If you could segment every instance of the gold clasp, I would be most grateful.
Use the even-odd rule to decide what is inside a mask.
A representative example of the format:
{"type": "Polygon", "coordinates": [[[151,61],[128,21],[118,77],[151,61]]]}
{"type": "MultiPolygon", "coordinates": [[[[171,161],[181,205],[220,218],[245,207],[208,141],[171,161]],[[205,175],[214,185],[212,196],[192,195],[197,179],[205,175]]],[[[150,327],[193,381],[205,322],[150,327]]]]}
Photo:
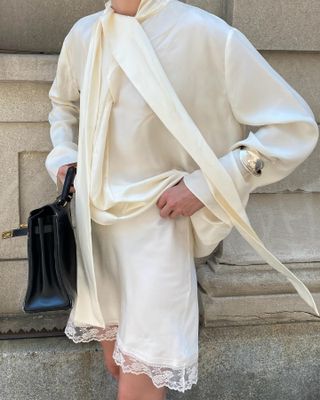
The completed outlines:
{"type": "MultiPolygon", "coordinates": [[[[11,229],[12,230],[4,231],[2,233],[2,239],[5,239],[13,237],[13,230],[11,229]]],[[[22,228],[27,228],[28,226],[28,224],[24,223],[19,224],[19,227],[22,228]]]]}
{"type": "Polygon", "coordinates": [[[13,235],[13,231],[11,230],[7,230],[9,231],[3,231],[2,234],[2,239],[11,238],[13,235]]]}

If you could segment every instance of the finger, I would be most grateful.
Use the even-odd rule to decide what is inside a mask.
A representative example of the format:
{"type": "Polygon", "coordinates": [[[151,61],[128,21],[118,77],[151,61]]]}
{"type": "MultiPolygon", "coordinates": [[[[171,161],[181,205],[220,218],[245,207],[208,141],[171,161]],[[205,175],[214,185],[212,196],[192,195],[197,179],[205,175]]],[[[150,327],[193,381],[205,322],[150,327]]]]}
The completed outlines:
{"type": "Polygon", "coordinates": [[[161,210],[160,212],[160,216],[164,218],[168,217],[171,212],[173,211],[172,208],[171,208],[166,204],[161,210]]]}
{"type": "Polygon", "coordinates": [[[61,166],[58,172],[58,176],[61,181],[65,178],[66,174],[66,172],[64,168],[62,167],[61,166]]]}
{"type": "Polygon", "coordinates": [[[58,181],[63,185],[64,178],[60,172],[58,175],[58,181]]]}
{"type": "Polygon", "coordinates": [[[174,210],[172,210],[169,214],[169,218],[172,218],[173,219],[181,215],[178,211],[174,210]]]}
{"type": "Polygon", "coordinates": [[[66,165],[62,165],[64,166],[61,166],[59,170],[61,172],[59,173],[66,174],[66,172],[68,168],[68,166],[66,165]]]}
{"type": "Polygon", "coordinates": [[[162,209],[166,204],[166,196],[163,194],[162,194],[157,201],[156,206],[157,204],[158,208],[162,209]]]}

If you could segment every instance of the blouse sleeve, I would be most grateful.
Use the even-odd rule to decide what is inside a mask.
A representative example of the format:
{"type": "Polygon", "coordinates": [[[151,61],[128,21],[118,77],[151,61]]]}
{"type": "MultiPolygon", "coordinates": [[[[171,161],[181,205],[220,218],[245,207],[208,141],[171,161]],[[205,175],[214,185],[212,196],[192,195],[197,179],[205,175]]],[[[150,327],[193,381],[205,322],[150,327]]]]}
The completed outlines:
{"type": "MultiPolygon", "coordinates": [[[[225,49],[225,84],[229,102],[234,116],[240,124],[258,128],[250,132],[245,139],[235,142],[219,160],[231,177],[239,194],[242,204],[246,206],[250,193],[258,187],[270,184],[280,180],[288,175],[311,154],[316,145],[319,138],[318,127],[311,109],[304,100],[266,61],[243,34],[235,28],[232,28],[228,36],[225,49]],[[239,146],[246,146],[258,151],[264,163],[261,175],[254,175],[246,171],[239,159],[239,146]]],[[[206,205],[210,203],[216,207],[217,205],[209,189],[201,170],[196,170],[192,173],[185,176],[184,180],[188,188],[206,205]]]]}
{"type": "Polygon", "coordinates": [[[67,47],[68,43],[68,35],[64,40],[59,57],[55,78],[49,92],[49,97],[51,101],[52,107],[48,117],[50,125],[50,136],[53,148],[46,157],[45,165],[51,178],[58,187],[57,174],[60,166],[71,163],[77,162],[77,144],[76,139],[79,127],[79,117],[80,93],[77,82],[72,72],[70,65],[67,47]]]}

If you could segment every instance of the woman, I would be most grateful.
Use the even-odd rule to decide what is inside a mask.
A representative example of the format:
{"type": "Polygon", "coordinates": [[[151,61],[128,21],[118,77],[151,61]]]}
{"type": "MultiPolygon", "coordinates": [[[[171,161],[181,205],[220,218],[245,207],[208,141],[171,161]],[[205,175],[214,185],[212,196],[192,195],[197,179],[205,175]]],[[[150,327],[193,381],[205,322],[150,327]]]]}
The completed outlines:
{"type": "Polygon", "coordinates": [[[76,227],[78,242],[78,293],[65,330],[66,335],[75,342],[97,340],[102,344],[106,367],[119,383],[118,399],[164,400],[166,387],[183,392],[198,381],[198,317],[197,284],[194,257],[207,256],[232,229],[232,215],[213,192],[206,175],[199,166],[209,147],[219,158],[219,165],[212,164],[212,169],[222,176],[235,204],[241,200],[241,208],[246,206],[250,193],[257,187],[276,182],[289,174],[310,155],[318,139],[317,125],[309,106],[269,65],[242,34],[219,18],[199,8],[174,0],[113,0],[106,3],[105,10],[85,17],[76,22],[66,37],[61,50],[55,79],[49,94],[53,107],[49,117],[53,147],[46,160],[46,166],[52,179],[63,182],[68,165],[74,164],[78,167],[75,182],[76,227]],[[180,142],[165,123],[177,111],[173,104],[161,117],[160,92],[154,88],[166,87],[160,73],[152,78],[153,72],[160,70],[152,55],[153,48],[175,91],[202,135],[194,143],[198,150],[189,145],[189,152],[184,145],[190,138],[187,131],[179,130],[180,142]],[[245,133],[245,126],[256,127],[255,132],[245,133]],[[75,139],[79,130],[79,144],[75,139]]]}

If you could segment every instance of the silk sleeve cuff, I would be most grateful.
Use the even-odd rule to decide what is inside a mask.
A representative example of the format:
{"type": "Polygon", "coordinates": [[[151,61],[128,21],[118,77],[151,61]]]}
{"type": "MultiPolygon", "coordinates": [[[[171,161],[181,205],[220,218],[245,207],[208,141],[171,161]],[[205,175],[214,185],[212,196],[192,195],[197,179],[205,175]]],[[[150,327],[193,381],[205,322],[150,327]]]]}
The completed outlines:
{"type": "MultiPolygon", "coordinates": [[[[252,176],[242,165],[239,158],[239,148],[231,151],[218,159],[231,177],[238,192],[241,200],[245,208],[247,204],[252,187],[252,176]]],[[[206,207],[216,208],[220,208],[209,188],[205,178],[201,170],[197,169],[184,177],[183,180],[188,188],[195,196],[199,198],[206,207]]]]}

